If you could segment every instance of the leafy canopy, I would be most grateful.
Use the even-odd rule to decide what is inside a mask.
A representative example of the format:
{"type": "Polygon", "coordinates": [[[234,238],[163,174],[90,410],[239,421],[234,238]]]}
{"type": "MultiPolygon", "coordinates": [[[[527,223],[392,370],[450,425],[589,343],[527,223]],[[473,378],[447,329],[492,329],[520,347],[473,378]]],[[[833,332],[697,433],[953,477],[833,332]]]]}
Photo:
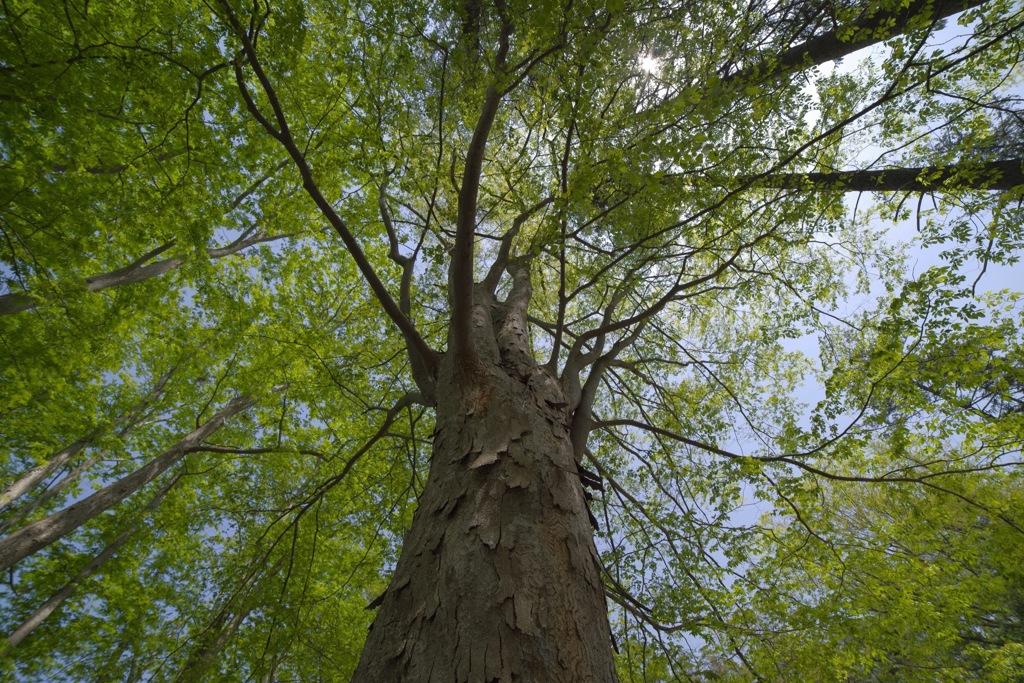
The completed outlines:
{"type": "Polygon", "coordinates": [[[1022,234],[1019,63],[1022,14],[1014,3],[785,0],[781,2],[337,2],[333,0],[113,2],[6,0],[0,28],[0,418],[2,482],[42,473],[26,491],[5,491],[2,531],[9,534],[127,476],[169,449],[181,455],[141,490],[10,568],[1,591],[0,621],[9,635],[56,595],[59,605],[3,656],[4,673],[18,680],[349,680],[372,614],[363,608],[383,591],[429,467],[432,405],[429,367],[457,329],[464,274],[505,296],[513,264],[529,267],[531,348],[576,398],[582,458],[604,484],[592,500],[623,680],[934,680],[1020,680],[1024,666],[1020,580],[1024,392],[1020,296],[992,279],[1019,259],[1022,234]],[[195,443],[180,444],[239,395],[254,402],[195,443]],[[913,241],[936,258],[915,268],[894,227],[910,221],[913,241]]]}

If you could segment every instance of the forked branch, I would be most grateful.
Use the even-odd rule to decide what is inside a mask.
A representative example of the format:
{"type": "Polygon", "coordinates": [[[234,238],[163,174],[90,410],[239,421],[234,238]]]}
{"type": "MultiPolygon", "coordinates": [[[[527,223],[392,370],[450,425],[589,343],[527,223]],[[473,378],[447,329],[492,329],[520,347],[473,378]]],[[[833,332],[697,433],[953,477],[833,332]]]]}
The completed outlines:
{"type": "Polygon", "coordinates": [[[338,214],[319,188],[309,163],[290,130],[283,106],[274,86],[259,60],[254,43],[254,33],[242,26],[230,5],[223,1],[222,8],[231,29],[242,45],[242,53],[235,59],[235,71],[237,84],[247,109],[266,131],[284,147],[300,174],[303,188],[341,239],[363,277],[385,312],[402,334],[410,353],[417,355],[432,375],[436,373],[439,354],[428,346],[411,321],[394,300],[381,280],[345,221],[338,214]],[[246,80],[243,66],[249,66],[272,110],[273,122],[265,115],[257,104],[246,80]]]}

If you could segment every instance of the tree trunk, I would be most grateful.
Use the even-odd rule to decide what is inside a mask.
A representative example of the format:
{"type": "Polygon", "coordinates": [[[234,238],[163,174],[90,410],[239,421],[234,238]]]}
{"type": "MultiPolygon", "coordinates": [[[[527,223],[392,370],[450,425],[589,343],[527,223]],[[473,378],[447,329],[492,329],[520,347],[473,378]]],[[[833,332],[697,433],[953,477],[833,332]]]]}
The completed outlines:
{"type": "Polygon", "coordinates": [[[383,597],[353,680],[362,683],[386,681],[449,682],[573,681],[604,682],[616,680],[605,596],[587,508],[569,438],[569,411],[560,384],[529,357],[524,310],[530,294],[510,295],[511,305],[497,304],[478,289],[472,322],[477,364],[468,370],[448,354],[443,361],[437,386],[437,425],[428,480],[390,585],[383,597]]]}
{"type": "Polygon", "coordinates": [[[79,440],[50,456],[46,462],[30,469],[21,475],[14,481],[7,485],[3,492],[0,492],[0,511],[18,499],[38,484],[45,478],[65,464],[92,442],[92,436],[79,440]]]}
{"type": "Polygon", "coordinates": [[[234,399],[202,425],[198,427],[155,458],[131,473],[97,491],[86,498],[48,516],[27,525],[0,541],[0,572],[13,567],[16,563],[59,539],[120,502],[154,480],[219,429],[227,419],[246,410],[255,403],[255,399],[242,396],[234,399]]]}
{"type": "Polygon", "coordinates": [[[175,477],[164,485],[143,509],[139,517],[124,530],[87,564],[67,583],[54,593],[31,615],[6,638],[7,649],[17,646],[26,638],[46,619],[62,605],[64,601],[74,593],[76,589],[91,577],[129,541],[145,522],[145,515],[157,509],[179,478],[175,477]]]}

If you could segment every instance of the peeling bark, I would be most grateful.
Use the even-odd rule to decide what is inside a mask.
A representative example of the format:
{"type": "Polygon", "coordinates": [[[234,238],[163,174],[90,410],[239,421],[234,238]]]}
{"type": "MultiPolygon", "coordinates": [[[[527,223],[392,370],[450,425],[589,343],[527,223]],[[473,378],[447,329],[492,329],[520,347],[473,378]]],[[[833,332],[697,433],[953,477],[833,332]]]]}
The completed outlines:
{"type": "Polygon", "coordinates": [[[495,303],[483,286],[477,288],[471,326],[479,371],[468,378],[460,374],[450,352],[441,365],[437,396],[437,421],[430,474],[391,583],[384,595],[353,680],[362,683],[389,681],[446,682],[535,681],[615,681],[607,608],[588,513],[569,438],[570,411],[559,383],[531,357],[525,313],[530,294],[528,270],[523,266],[514,271],[513,288],[506,302],[495,303]]]}

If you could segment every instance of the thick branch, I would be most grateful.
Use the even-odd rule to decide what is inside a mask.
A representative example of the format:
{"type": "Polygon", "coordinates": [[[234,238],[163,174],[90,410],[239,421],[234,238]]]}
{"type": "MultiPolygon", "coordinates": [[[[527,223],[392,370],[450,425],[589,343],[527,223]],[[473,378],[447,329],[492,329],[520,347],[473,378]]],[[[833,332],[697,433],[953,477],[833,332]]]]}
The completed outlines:
{"type": "MultiPolygon", "coordinates": [[[[578,396],[578,377],[583,368],[592,363],[602,354],[606,338],[606,332],[601,332],[582,340],[578,334],[570,348],[563,373],[563,384],[568,396],[578,396]],[[595,339],[591,347],[586,353],[584,348],[589,339],[595,339]],[[574,380],[577,386],[575,391],[570,388],[574,380]]],[[[599,329],[605,329],[610,326],[616,310],[633,282],[631,278],[623,278],[614,291],[608,305],[605,309],[599,329]]]]}
{"type": "Polygon", "coordinates": [[[378,201],[379,211],[389,240],[389,259],[399,265],[402,270],[399,305],[401,310],[407,317],[411,318],[411,285],[415,258],[401,254],[398,236],[393,223],[387,201],[386,182],[380,188],[378,201]]]}
{"type": "MultiPolygon", "coordinates": [[[[900,10],[873,14],[792,47],[777,55],[762,59],[754,64],[727,75],[704,95],[709,98],[724,98],[724,92],[754,82],[765,82],[792,72],[804,70],[834,61],[862,49],[888,40],[906,31],[915,17],[923,17],[925,22],[935,22],[971,8],[979,6],[986,0],[911,0],[909,6],[900,10]],[[842,40],[839,35],[848,35],[852,28],[852,39],[842,40]]],[[[669,110],[688,95],[681,93],[668,99],[658,107],[658,111],[669,110]]]]}
{"type": "MultiPolygon", "coordinates": [[[[399,304],[400,310],[412,322],[411,303],[411,289],[418,246],[411,257],[401,254],[399,241],[387,202],[386,182],[381,185],[378,201],[379,212],[389,240],[389,258],[402,268],[399,304]]],[[[410,362],[410,369],[415,383],[428,402],[433,403],[435,399],[435,373],[429,362],[430,358],[424,359],[411,346],[407,345],[407,351],[410,362]]]]}
{"type": "Polygon", "coordinates": [[[87,278],[86,283],[86,290],[90,292],[98,292],[109,288],[142,282],[162,275],[178,268],[184,263],[182,258],[173,258],[159,261],[142,266],[135,266],[87,278]]]}
{"type": "Polygon", "coordinates": [[[161,254],[172,248],[176,243],[178,239],[174,238],[153,249],[140,257],[128,265],[120,269],[96,276],[92,276],[86,279],[90,291],[99,291],[108,286],[114,286],[100,284],[93,286],[94,282],[100,282],[105,279],[110,279],[114,281],[123,276],[127,276],[140,269],[147,263],[161,254]]]}
{"type": "Polygon", "coordinates": [[[470,331],[473,306],[474,266],[474,237],[476,226],[477,203],[485,149],[500,101],[500,96],[494,85],[487,88],[483,107],[467,152],[461,187],[459,191],[455,241],[450,269],[450,277],[452,293],[452,340],[455,357],[459,363],[471,364],[475,357],[470,331]]]}
{"type": "Polygon", "coordinates": [[[962,190],[980,190],[1007,191],[1024,184],[1023,159],[1012,159],[977,163],[968,162],[943,166],[910,167],[887,169],[832,172],[786,173],[771,174],[756,181],[757,185],[781,189],[840,189],[853,192],[936,192],[962,190]]]}
{"type": "MultiPolygon", "coordinates": [[[[553,371],[557,371],[558,360],[560,355],[562,338],[564,333],[565,318],[568,301],[566,294],[566,239],[568,223],[568,219],[564,206],[559,215],[559,238],[558,242],[559,256],[558,262],[559,268],[558,304],[555,327],[555,333],[548,365],[553,371]]],[[[574,116],[570,121],[560,165],[560,190],[563,197],[568,196],[569,164],[576,121],[574,116]]],[[[578,76],[582,77],[585,67],[581,64],[578,68],[578,76]]]]}
{"type": "Polygon", "coordinates": [[[500,315],[496,337],[501,354],[503,364],[513,368],[523,377],[528,376],[534,370],[535,364],[528,329],[527,312],[533,292],[530,277],[530,260],[525,258],[516,260],[508,269],[513,279],[512,287],[506,299],[499,305],[500,315]]]}
{"type": "Polygon", "coordinates": [[[130,474],[96,492],[84,499],[46,517],[28,525],[0,541],[0,571],[13,567],[16,563],[61,538],[117,504],[144,486],[151,482],[177,462],[192,449],[214,433],[231,417],[245,411],[255,403],[255,399],[243,395],[232,400],[209,420],[191,432],[158,456],[130,474]]]}
{"type": "Polygon", "coordinates": [[[523,224],[533,215],[554,201],[552,196],[541,200],[521,213],[513,220],[513,224],[506,233],[502,236],[498,253],[492,263],[482,284],[485,290],[492,295],[494,295],[503,274],[510,263],[512,243],[520,231],[523,224]]]}
{"type": "Polygon", "coordinates": [[[30,295],[22,292],[14,292],[0,295],[0,316],[10,315],[34,308],[37,304],[36,300],[30,295]]]}
{"type": "Polygon", "coordinates": [[[912,0],[908,6],[894,11],[876,13],[794,46],[775,57],[768,58],[728,75],[722,82],[746,82],[753,79],[761,80],[827,63],[849,55],[863,48],[885,41],[906,31],[915,20],[925,23],[933,23],[963,11],[983,4],[984,0],[912,0]],[[839,35],[849,35],[852,30],[852,39],[843,39],[839,35]]]}

